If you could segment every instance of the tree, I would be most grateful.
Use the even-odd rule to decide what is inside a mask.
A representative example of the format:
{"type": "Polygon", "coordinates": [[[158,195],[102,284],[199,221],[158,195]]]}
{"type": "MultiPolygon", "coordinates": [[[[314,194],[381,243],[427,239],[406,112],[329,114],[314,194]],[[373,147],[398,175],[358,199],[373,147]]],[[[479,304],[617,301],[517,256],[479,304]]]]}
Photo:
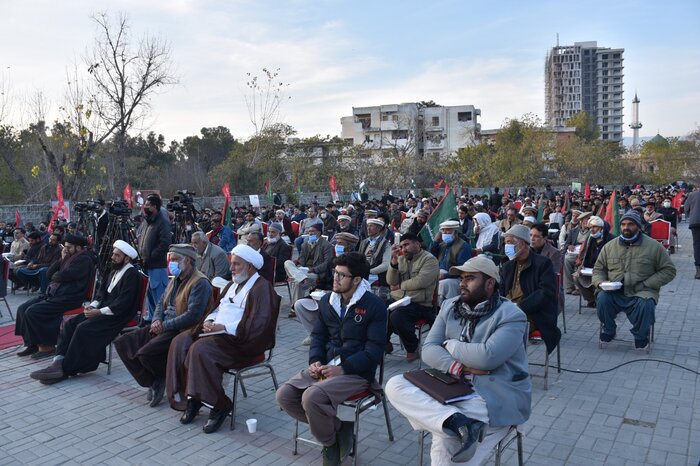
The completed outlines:
{"type": "Polygon", "coordinates": [[[568,127],[572,127],[576,128],[576,136],[586,142],[590,142],[598,139],[600,136],[599,128],[595,118],[589,115],[584,111],[580,111],[567,120],[566,125],[568,127]]]}
{"type": "MultiPolygon", "coordinates": [[[[87,103],[90,111],[94,111],[104,129],[101,140],[113,134],[116,148],[117,169],[110,181],[110,192],[115,192],[125,179],[125,152],[128,131],[143,121],[150,109],[149,101],[153,94],[165,86],[171,85],[177,82],[171,70],[171,53],[168,44],[155,37],[146,37],[132,44],[128,19],[125,15],[121,15],[116,22],[112,22],[107,13],[99,13],[92,17],[97,26],[98,31],[93,49],[83,58],[91,78],[90,98],[87,103]]],[[[90,133],[90,140],[95,137],[90,133]]]]}

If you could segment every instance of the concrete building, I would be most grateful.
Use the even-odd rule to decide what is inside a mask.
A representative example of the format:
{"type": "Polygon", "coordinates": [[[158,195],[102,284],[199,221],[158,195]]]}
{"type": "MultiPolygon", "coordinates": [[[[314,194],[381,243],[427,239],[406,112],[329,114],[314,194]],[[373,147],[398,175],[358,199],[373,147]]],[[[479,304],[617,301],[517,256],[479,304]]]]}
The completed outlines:
{"type": "Polygon", "coordinates": [[[622,141],[623,133],[623,57],[624,49],[614,49],[598,47],[596,40],[586,42],[577,42],[572,46],[557,46],[552,48],[547,55],[545,66],[545,110],[547,123],[554,128],[566,126],[566,121],[580,111],[584,111],[590,116],[594,117],[600,130],[600,138],[604,140],[622,141]]]}
{"type": "Polygon", "coordinates": [[[353,115],[341,118],[342,131],[341,136],[346,142],[366,148],[368,153],[374,157],[391,155],[396,152],[421,156],[425,154],[448,156],[461,148],[476,144],[480,127],[476,119],[482,112],[472,105],[448,106],[424,106],[417,102],[366,107],[353,107],[353,115]]]}

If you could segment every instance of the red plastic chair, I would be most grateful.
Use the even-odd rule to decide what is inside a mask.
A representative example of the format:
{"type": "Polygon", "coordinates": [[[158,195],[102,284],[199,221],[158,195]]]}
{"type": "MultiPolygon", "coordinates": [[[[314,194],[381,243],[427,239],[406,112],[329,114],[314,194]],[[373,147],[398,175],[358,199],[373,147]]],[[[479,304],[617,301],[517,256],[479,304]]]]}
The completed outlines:
{"type": "MultiPolygon", "coordinates": [[[[96,271],[93,271],[88,283],[88,288],[87,286],[85,297],[85,301],[92,301],[95,291],[96,271]]],[[[67,311],[63,314],[64,318],[67,317],[76,315],[84,312],[84,308],[82,307],[75,308],[67,311]]]]}
{"type": "MultiPolygon", "coordinates": [[[[5,303],[11,318],[14,322],[15,319],[12,313],[8,302],[6,298],[7,294],[7,284],[9,279],[10,261],[3,257],[2,260],[2,283],[0,283],[0,297],[5,303]]],[[[0,317],[2,317],[2,313],[0,310],[0,317]]]]}
{"type": "Polygon", "coordinates": [[[267,223],[262,223],[262,232],[264,236],[267,236],[268,228],[269,227],[267,223]]]}
{"type": "Polygon", "coordinates": [[[296,238],[297,237],[299,236],[300,223],[296,221],[292,221],[291,224],[292,230],[296,238]]]}
{"type": "Polygon", "coordinates": [[[650,222],[651,230],[650,234],[651,238],[661,243],[664,248],[668,249],[671,243],[671,223],[662,219],[658,219],[650,222]]]}

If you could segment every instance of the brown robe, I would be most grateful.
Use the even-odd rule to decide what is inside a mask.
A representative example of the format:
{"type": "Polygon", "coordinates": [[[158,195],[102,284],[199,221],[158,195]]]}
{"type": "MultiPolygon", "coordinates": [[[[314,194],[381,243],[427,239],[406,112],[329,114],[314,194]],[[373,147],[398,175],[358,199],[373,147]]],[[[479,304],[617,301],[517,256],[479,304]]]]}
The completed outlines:
{"type": "Polygon", "coordinates": [[[260,276],[252,287],[246,299],[244,312],[236,331],[236,335],[223,334],[200,337],[203,322],[190,331],[183,332],[174,339],[170,345],[166,372],[166,389],[171,408],[181,411],[185,409],[188,395],[220,410],[230,410],[232,403],[222,386],[223,374],[227,369],[240,368],[263,360],[265,351],[275,346],[276,327],[280,304],[280,298],[274,291],[272,284],[260,276]],[[175,394],[179,394],[179,401],[175,399],[175,394]]]}

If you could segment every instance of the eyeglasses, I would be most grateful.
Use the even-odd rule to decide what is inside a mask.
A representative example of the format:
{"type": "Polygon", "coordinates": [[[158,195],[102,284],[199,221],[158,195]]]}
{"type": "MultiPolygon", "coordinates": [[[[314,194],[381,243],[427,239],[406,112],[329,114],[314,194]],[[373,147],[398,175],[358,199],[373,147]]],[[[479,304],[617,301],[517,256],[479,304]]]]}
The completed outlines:
{"type": "Polygon", "coordinates": [[[347,278],[352,278],[352,275],[339,272],[335,270],[333,270],[332,275],[333,273],[333,278],[336,280],[341,281],[347,278]]]}

